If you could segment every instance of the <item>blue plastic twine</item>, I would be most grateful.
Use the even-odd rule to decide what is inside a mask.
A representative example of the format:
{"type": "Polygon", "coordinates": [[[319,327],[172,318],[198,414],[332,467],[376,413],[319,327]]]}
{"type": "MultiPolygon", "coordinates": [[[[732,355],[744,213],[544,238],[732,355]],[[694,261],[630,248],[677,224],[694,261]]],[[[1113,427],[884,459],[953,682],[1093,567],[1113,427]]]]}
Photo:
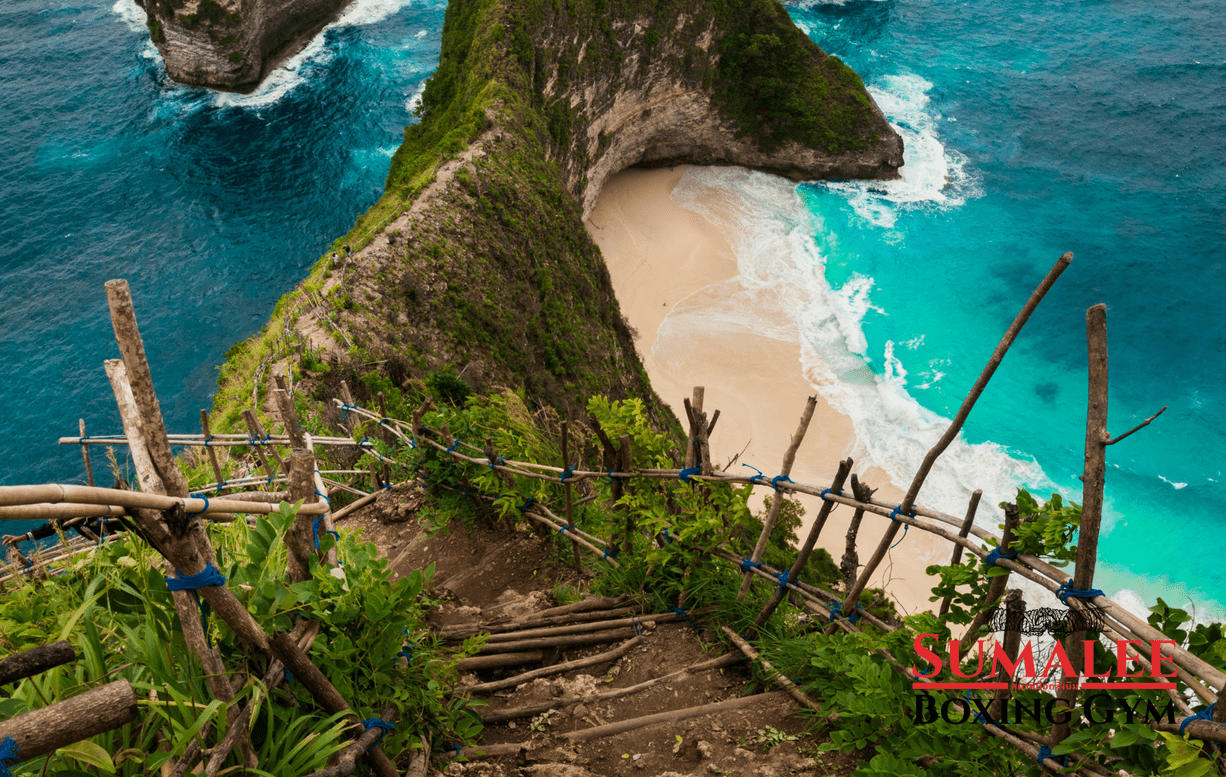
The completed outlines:
{"type": "Polygon", "coordinates": [[[780,474],[771,479],[770,483],[773,489],[777,492],[780,490],[778,484],[781,481],[791,483],[793,483],[789,476],[780,474]]]}
{"type": "Polygon", "coordinates": [[[0,741],[0,777],[11,777],[10,765],[15,765],[20,759],[18,755],[19,748],[15,740],[9,736],[0,741]]]}
{"type": "Polygon", "coordinates": [[[1207,708],[1184,719],[1180,724],[1179,732],[1181,736],[1185,735],[1185,729],[1189,723],[1198,720],[1203,720],[1212,721],[1216,701],[1207,708]]]}
{"type": "Polygon", "coordinates": [[[1016,558],[1018,554],[1016,550],[1010,553],[1003,552],[999,546],[998,546],[987,555],[984,560],[986,566],[990,568],[996,566],[998,560],[1002,558],[1012,560],[1016,558]]]}
{"type": "Polygon", "coordinates": [[[574,466],[569,466],[564,468],[562,472],[560,478],[560,482],[565,482],[569,478],[573,476],[574,472],[574,466]]]}
{"type": "Polygon", "coordinates": [[[394,731],[395,728],[393,724],[380,718],[373,718],[371,719],[363,720],[362,723],[367,730],[374,728],[380,729],[380,735],[370,747],[368,747],[368,751],[372,749],[380,743],[388,731],[394,731]]]}
{"type": "Polygon", "coordinates": [[[744,462],[741,466],[749,468],[757,472],[757,475],[752,476],[748,479],[752,483],[765,485],[769,482],[761,471],[755,467],[744,462]]]}
{"type": "Polygon", "coordinates": [[[1056,760],[1063,766],[1067,766],[1067,755],[1057,757],[1053,755],[1051,749],[1046,745],[1042,745],[1039,749],[1036,759],[1036,763],[1042,765],[1043,760],[1048,759],[1056,760]]]}
{"type": "MultiPolygon", "coordinates": [[[[898,522],[898,515],[904,515],[911,518],[915,518],[915,513],[905,513],[901,511],[901,504],[893,509],[889,517],[893,521],[898,522]]],[[[905,539],[909,525],[910,524],[903,523],[903,536],[891,546],[891,550],[899,544],[905,539]]]]}
{"type": "Polygon", "coordinates": [[[779,599],[783,599],[785,597],[790,580],[790,570],[782,570],[776,577],[779,583],[779,590],[777,595],[779,599]]]}
{"type": "MultiPolygon", "coordinates": [[[[830,608],[830,619],[832,622],[836,620],[836,615],[842,615],[842,602],[836,601],[831,603],[830,608]]],[[[861,620],[861,616],[857,615],[854,615],[843,619],[853,623],[861,620]]]]}
{"type": "Polygon", "coordinates": [[[1061,603],[1067,605],[1068,598],[1073,598],[1088,599],[1104,595],[1102,591],[1098,589],[1077,589],[1072,586],[1073,580],[1070,578],[1058,588],[1055,594],[1061,603]]]}
{"type": "Polygon", "coordinates": [[[693,467],[681,469],[678,475],[679,478],[682,482],[689,483],[695,482],[691,478],[695,475],[699,475],[701,471],[700,467],[697,466],[693,467]]]}
{"type": "Polygon", "coordinates": [[[165,578],[169,591],[192,591],[201,615],[203,633],[210,645],[208,617],[199,598],[199,595],[195,593],[196,589],[208,586],[223,586],[227,579],[210,563],[206,563],[205,569],[195,574],[184,576],[176,570],[180,577],[174,578],[165,578]]]}
{"type": "Polygon", "coordinates": [[[755,562],[750,558],[747,557],[742,559],[740,567],[746,572],[751,572],[755,568],[759,568],[762,566],[762,562],[755,562]]]}

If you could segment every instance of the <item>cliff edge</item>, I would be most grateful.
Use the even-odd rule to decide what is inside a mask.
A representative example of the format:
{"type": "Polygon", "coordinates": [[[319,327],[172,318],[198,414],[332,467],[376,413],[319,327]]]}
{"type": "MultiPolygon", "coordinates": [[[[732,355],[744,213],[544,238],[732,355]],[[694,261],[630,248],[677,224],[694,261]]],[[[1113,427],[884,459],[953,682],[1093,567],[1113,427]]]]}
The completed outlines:
{"type": "Polygon", "coordinates": [[[278,62],[330,22],[349,0],[135,0],[147,13],[146,23],[171,79],[179,83],[231,91],[247,92],[253,90],[278,62]]]}
{"type": "MultiPolygon", "coordinates": [[[[264,339],[292,328],[351,367],[350,385],[371,367],[394,384],[449,370],[479,392],[498,386],[523,388],[531,404],[552,405],[570,417],[582,417],[589,396],[642,397],[650,415],[667,423],[635,351],[634,334],[622,318],[602,256],[582,225],[607,177],[631,165],[738,164],[802,179],[895,177],[902,162],[902,144],[853,71],[809,41],[776,0],[452,0],[446,12],[439,66],[424,90],[419,123],[409,127],[391,165],[384,196],[319,263],[302,287],[282,301],[264,339]],[[340,249],[345,242],[358,248],[350,258],[340,249]]],[[[222,374],[218,409],[250,402],[252,356],[271,346],[257,338],[233,353],[222,374]]]]}

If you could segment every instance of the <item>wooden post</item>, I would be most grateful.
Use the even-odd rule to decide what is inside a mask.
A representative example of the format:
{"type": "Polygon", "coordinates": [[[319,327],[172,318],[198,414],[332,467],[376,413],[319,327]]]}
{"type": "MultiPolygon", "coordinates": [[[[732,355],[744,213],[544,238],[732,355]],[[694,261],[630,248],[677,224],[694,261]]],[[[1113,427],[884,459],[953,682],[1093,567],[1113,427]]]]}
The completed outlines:
{"type": "Polygon", "coordinates": [[[285,466],[274,446],[267,444],[265,433],[254,410],[243,410],[243,417],[253,438],[253,447],[255,448],[268,477],[273,478],[280,472],[285,472],[285,466]],[[266,453],[271,454],[276,463],[275,469],[271,466],[266,453]]]}
{"type": "Polygon", "coordinates": [[[220,487],[225,481],[216,453],[207,443],[212,437],[209,425],[209,416],[207,410],[201,409],[200,414],[202,430],[206,441],[205,448],[217,482],[220,487]]]}
{"type": "MultiPolygon", "coordinates": [[[[432,398],[426,397],[418,408],[414,411],[411,425],[412,433],[415,438],[421,438],[424,434],[424,427],[422,421],[424,414],[428,411],[432,404],[432,398]]],[[[342,381],[342,388],[347,389],[342,381]]]]}
{"type": "Polygon", "coordinates": [[[94,487],[95,483],[92,471],[90,456],[88,446],[84,441],[86,434],[86,427],[84,419],[82,417],[79,421],[79,433],[82,440],[81,447],[87,483],[90,487],[94,487]]]}
{"type": "MultiPolygon", "coordinates": [[[[1021,632],[1026,608],[1020,589],[1013,589],[1007,592],[1003,608],[1006,614],[1003,647],[1011,662],[1016,663],[1020,648],[1021,632]]],[[[1009,688],[996,690],[990,714],[993,720],[999,721],[1004,719],[1011,693],[1009,688]]],[[[1012,682],[1011,674],[1002,666],[998,671],[996,681],[1008,684],[1012,682]]]]}
{"type": "MultiPolygon", "coordinates": [[[[977,489],[971,496],[967,511],[958,535],[961,539],[967,537],[973,524],[978,504],[982,495],[982,490],[977,489]]],[[[963,548],[960,544],[955,544],[951,559],[950,566],[957,566],[961,560],[963,548]]],[[[948,596],[943,599],[939,612],[939,617],[944,617],[948,612],[951,605],[952,596],[948,596]]]]}
{"type": "Polygon", "coordinates": [[[165,494],[173,496],[187,496],[187,485],[175,462],[169,443],[156,392],[137,323],[129,287],[125,279],[107,281],[105,285],[113,327],[139,417],[150,459],[166,489],[165,494]]]}
{"type": "MultiPolygon", "coordinates": [[[[856,544],[859,529],[865,511],[863,507],[857,507],[845,536],[845,550],[840,563],[840,570],[844,576],[845,590],[849,591],[854,587],[858,574],[859,564],[856,544]]],[[[859,502],[868,503],[876,490],[869,487],[867,483],[862,483],[854,473],[851,477],[851,485],[854,498],[859,502]]]]}
{"type": "MultiPolygon", "coordinates": [[[[1105,485],[1105,456],[1110,437],[1107,431],[1108,407],[1108,355],[1105,305],[1099,304],[1088,309],[1086,315],[1087,348],[1089,365],[1087,422],[1085,442],[1082,507],[1078,542],[1072,586],[1083,591],[1092,587],[1096,561],[1097,543],[1100,529],[1105,485]]],[[[1083,652],[1081,648],[1084,629],[1066,634],[1065,647],[1076,673],[1080,674],[1083,668],[1083,652]]],[[[1077,687],[1057,692],[1057,707],[1073,708],[1076,703],[1077,687]]],[[[1053,723],[1050,736],[1054,745],[1063,741],[1071,731],[1068,724],[1053,723]]]]}
{"type": "MultiPolygon", "coordinates": [[[[123,360],[106,360],[104,367],[113,389],[125,434],[129,441],[129,452],[142,489],[146,493],[184,497],[188,495],[185,486],[181,494],[168,494],[147,446],[143,424],[123,360]]],[[[200,658],[210,690],[216,699],[227,702],[234,696],[220,655],[209,646],[195,599],[186,591],[174,591],[172,598],[186,644],[200,658]]],[[[149,510],[133,509],[130,513],[147,540],[166,556],[162,546],[170,537],[158,520],[158,513],[149,510]],[[159,537],[163,535],[167,537],[159,544],[159,537]]],[[[163,566],[167,574],[184,574],[183,567],[176,567],[168,557],[163,559],[163,566]]],[[[210,546],[207,555],[197,548],[195,554],[203,557],[195,571],[203,570],[205,563],[214,561],[210,546]]],[[[195,547],[195,539],[185,527],[180,542],[195,547]]],[[[196,525],[202,537],[204,532],[198,519],[196,525]]],[[[171,467],[177,474],[178,468],[171,467]]]]}
{"type": "Polygon", "coordinates": [[[278,388],[275,395],[280,416],[291,442],[291,450],[306,450],[305,438],[299,424],[293,397],[292,390],[288,388],[284,376],[277,375],[273,377],[278,388]]]}
{"type": "MultiPolygon", "coordinates": [[[[321,532],[326,531],[330,532],[335,530],[330,503],[327,496],[328,490],[315,463],[312,473],[314,488],[312,493],[318,493],[328,504],[328,510],[320,516],[320,522],[321,532]]],[[[325,554],[323,561],[331,566],[336,566],[338,557],[335,545],[325,554]]],[[[308,433],[304,434],[306,448],[309,452],[314,450],[314,444],[312,436],[308,433]]]]}
{"type": "MultiPolygon", "coordinates": [[[[816,406],[816,396],[810,396],[807,400],[796,432],[792,437],[781,467],[780,476],[789,476],[798,450],[806,432],[816,406]]],[[[753,564],[760,561],[780,511],[783,499],[782,492],[776,491],[758,539],[750,557],[753,564]]],[[[754,575],[748,571],[744,574],[737,598],[742,599],[749,589],[754,575]]]]}
{"type": "Polygon", "coordinates": [[[41,673],[50,669],[76,660],[75,651],[67,641],[58,641],[20,652],[0,659],[0,686],[20,680],[41,673]]]}
{"type": "MultiPolygon", "coordinates": [[[[989,621],[989,609],[996,605],[1005,592],[1009,577],[1008,569],[1005,574],[991,578],[981,609],[974,617],[960,643],[960,654],[965,656],[969,648],[973,643],[982,627],[989,621]]],[[[1019,509],[1016,504],[1008,503],[1004,506],[1005,520],[999,547],[1003,553],[1009,553],[1014,532],[1020,522],[1019,509]]]]}
{"type": "Polygon", "coordinates": [[[10,738],[16,742],[18,762],[29,760],[52,752],[62,747],[120,727],[137,719],[138,711],[137,701],[130,682],[125,679],[107,684],[43,708],[24,713],[6,721],[0,721],[0,741],[10,738]]]}
{"type": "MultiPolygon", "coordinates": [[[[566,473],[569,467],[569,421],[561,421],[561,444],[562,466],[563,472],[561,477],[564,491],[567,526],[569,531],[573,532],[575,528],[573,512],[573,485],[568,480],[566,473]]],[[[579,547],[577,543],[572,543],[573,561],[576,572],[583,573],[579,555],[579,547]]]]}
{"type": "MultiPolygon", "coordinates": [[[[636,527],[633,512],[624,505],[615,505],[614,512],[621,511],[625,513],[625,521],[622,548],[629,553],[634,553],[634,538],[636,527]]],[[[620,435],[618,452],[619,460],[617,470],[623,473],[630,473],[633,469],[632,440],[630,435],[620,435]]],[[[615,478],[615,485],[620,487],[614,492],[619,499],[625,489],[629,487],[629,483],[615,478]]]]}
{"type": "Polygon", "coordinates": [[[705,387],[696,385],[692,390],[692,399],[686,408],[689,419],[689,434],[686,453],[685,464],[686,468],[694,467],[699,455],[698,442],[697,414],[703,410],[705,387]]]}
{"type": "MultiPolygon", "coordinates": [[[[821,508],[795,562],[788,573],[787,580],[792,583],[797,579],[813,550],[824,524],[835,506],[834,502],[824,500],[821,508]]],[[[758,628],[764,624],[783,600],[787,589],[781,585],[779,590],[756,616],[754,624],[748,631],[748,638],[752,638],[758,628]]],[[[841,461],[831,486],[831,491],[840,493],[853,465],[852,458],[841,461]]]]}
{"type": "MultiPolygon", "coordinates": [[[[899,507],[899,513],[910,515],[921,488],[936,460],[956,438],[970,412],[1010,347],[1033,312],[1073,258],[1073,254],[1068,252],[1060,257],[1044,279],[1032,294],[1004,335],[975,383],[970,390],[950,425],[940,439],[927,453],[913,479],[899,507]]],[[[902,523],[894,519],[889,525],[873,555],[866,564],[853,590],[848,593],[847,601],[842,604],[844,613],[855,607],[869,579],[883,560],[893,543],[902,523]]]]}
{"type": "MultiPolygon", "coordinates": [[[[377,395],[378,404],[380,410],[381,420],[388,418],[386,399],[383,391],[379,391],[377,395]]],[[[391,432],[380,422],[381,436],[386,444],[390,445],[394,443],[394,438],[391,432]]]]}
{"type": "MultiPolygon", "coordinates": [[[[285,534],[284,539],[288,551],[286,570],[292,584],[311,579],[310,565],[314,550],[313,516],[299,513],[285,534]]],[[[299,501],[313,502],[315,458],[303,448],[291,453],[289,466],[288,501],[293,504],[299,501]]]]}

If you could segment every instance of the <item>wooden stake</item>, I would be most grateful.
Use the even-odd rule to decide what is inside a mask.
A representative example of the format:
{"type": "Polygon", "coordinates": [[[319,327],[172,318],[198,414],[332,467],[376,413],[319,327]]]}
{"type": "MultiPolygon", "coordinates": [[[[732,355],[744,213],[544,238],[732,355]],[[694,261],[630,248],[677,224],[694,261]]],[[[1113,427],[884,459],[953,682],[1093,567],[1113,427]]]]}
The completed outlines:
{"type": "MultiPolygon", "coordinates": [[[[974,642],[983,626],[988,622],[990,609],[995,606],[1005,593],[1010,571],[1005,567],[1005,574],[990,578],[988,589],[979,611],[974,617],[960,643],[960,655],[966,656],[970,647],[974,642]]],[[[1005,523],[1001,538],[1000,548],[1003,553],[1010,553],[1013,534],[1019,523],[1019,508],[1014,503],[1005,504],[1005,523]]]]}
{"type": "Polygon", "coordinates": [[[270,445],[263,428],[254,410],[243,410],[243,417],[253,438],[253,445],[269,478],[276,477],[278,473],[286,471],[284,463],[274,446],[270,445]],[[276,463],[275,469],[270,466],[266,453],[271,454],[276,463]]]}
{"type": "MultiPolygon", "coordinates": [[[[977,489],[971,496],[967,511],[959,532],[959,537],[965,538],[969,535],[982,494],[982,489],[977,489]]],[[[963,548],[960,544],[955,544],[950,563],[951,566],[957,566],[961,560],[963,548]]],[[[943,618],[948,612],[952,601],[952,596],[948,596],[943,599],[938,616],[943,618]]]]}
{"type": "Polygon", "coordinates": [[[150,458],[169,496],[186,496],[188,491],[186,482],[178,468],[171,450],[142,340],[138,328],[129,287],[126,280],[109,280],[105,285],[114,330],[137,409],[150,458]]]}
{"type": "MultiPolygon", "coordinates": [[[[1107,430],[1108,408],[1108,354],[1105,304],[1097,304],[1086,311],[1086,326],[1089,369],[1087,421],[1085,441],[1082,506],[1076,559],[1072,587],[1081,590],[1091,589],[1093,582],[1105,487],[1105,457],[1110,438],[1107,430]]],[[[1075,672],[1079,675],[1083,668],[1083,652],[1081,648],[1084,630],[1066,634],[1065,645],[1075,672]]],[[[1076,687],[1057,692],[1057,710],[1062,706],[1070,709],[1076,705],[1077,691],[1076,687]]],[[[1070,733],[1069,723],[1053,723],[1051,734],[1052,742],[1059,745],[1070,733]]]]}
{"type": "MultiPolygon", "coordinates": [[[[796,560],[788,574],[787,581],[792,582],[798,579],[800,571],[804,568],[824,525],[835,505],[833,501],[823,501],[823,504],[815,520],[796,560]]],[[[786,595],[786,588],[781,586],[779,590],[763,608],[755,619],[753,626],[746,633],[751,639],[758,628],[765,624],[786,595]]],[[[849,458],[841,461],[830,489],[833,492],[840,493],[853,465],[853,460],[849,458]]]]}
{"type": "MultiPolygon", "coordinates": [[[[1021,630],[1026,607],[1020,589],[1012,589],[1007,593],[1004,603],[1004,609],[1006,613],[1003,647],[1011,662],[1015,664],[1020,650],[1021,630]]],[[[999,721],[1004,719],[1011,693],[1009,688],[996,690],[990,714],[993,719],[999,721]]],[[[1012,677],[1002,664],[995,681],[1008,684],[1012,684],[1012,677]]]]}
{"type": "MultiPolygon", "coordinates": [[[[785,453],[780,472],[781,477],[790,475],[798,449],[804,437],[816,406],[816,396],[810,396],[807,400],[796,432],[792,437],[788,448],[785,453]]],[[[750,557],[753,564],[760,561],[780,511],[783,499],[783,492],[776,491],[758,539],[750,557]]],[[[749,589],[754,576],[749,572],[745,572],[737,598],[742,599],[749,589]]]]}
{"type": "MultiPolygon", "coordinates": [[[[908,515],[912,514],[916,498],[925,480],[936,460],[956,438],[970,412],[1010,347],[1033,312],[1073,258],[1073,253],[1069,252],[1062,255],[1030,297],[1004,335],[946,431],[938,441],[927,453],[913,479],[899,507],[899,512],[908,515]]],[[[870,578],[885,557],[902,525],[899,521],[892,520],[873,555],[866,564],[853,590],[849,592],[843,608],[846,613],[857,604],[870,578]]]]}
{"type": "MultiPolygon", "coordinates": [[[[845,590],[852,590],[858,576],[859,564],[856,544],[858,533],[865,510],[863,507],[857,507],[845,536],[845,550],[840,563],[840,570],[844,576],[845,590]]],[[[851,484],[853,495],[858,502],[868,503],[876,489],[870,488],[867,484],[860,481],[856,475],[852,473],[851,484]]]]}
{"type": "MultiPolygon", "coordinates": [[[[286,567],[286,572],[292,584],[312,579],[310,569],[314,548],[313,516],[301,513],[295,516],[293,524],[286,531],[284,541],[288,551],[286,567]]],[[[289,468],[289,485],[288,502],[313,501],[315,459],[304,447],[291,453],[289,468]]]]}
{"type": "Polygon", "coordinates": [[[597,665],[617,660],[642,641],[640,637],[632,637],[613,649],[590,657],[556,664],[527,672],[512,677],[468,687],[461,689],[469,694],[490,693],[500,690],[516,687],[521,684],[539,678],[597,665]]]}
{"type": "MultiPolygon", "coordinates": [[[[88,448],[86,444],[82,443],[81,447],[87,483],[91,488],[95,485],[88,448]]],[[[79,421],[79,433],[82,438],[86,437],[86,427],[84,419],[82,417],[79,421]]]]}
{"type": "Polygon", "coordinates": [[[306,445],[304,436],[298,420],[292,392],[287,386],[285,378],[279,374],[274,377],[278,390],[274,392],[281,419],[291,443],[291,450],[305,450],[306,445]]]}
{"type": "Polygon", "coordinates": [[[225,478],[221,469],[219,463],[216,453],[208,443],[212,437],[209,425],[209,416],[206,409],[201,409],[200,414],[202,430],[206,442],[205,446],[208,457],[216,479],[216,483],[220,485],[225,482],[225,478]]]}
{"type": "MultiPolygon", "coordinates": [[[[789,679],[772,666],[767,660],[759,655],[749,643],[726,626],[721,626],[722,631],[742,652],[747,658],[760,664],[773,683],[791,696],[800,704],[817,712],[822,711],[816,702],[789,679]]],[[[832,722],[838,718],[832,715],[828,722],[832,722]]]]}
{"type": "Polygon", "coordinates": [[[686,405],[687,415],[689,419],[689,433],[685,463],[686,468],[694,467],[698,456],[698,439],[697,414],[703,410],[705,387],[696,385],[692,390],[692,400],[686,405]]]}

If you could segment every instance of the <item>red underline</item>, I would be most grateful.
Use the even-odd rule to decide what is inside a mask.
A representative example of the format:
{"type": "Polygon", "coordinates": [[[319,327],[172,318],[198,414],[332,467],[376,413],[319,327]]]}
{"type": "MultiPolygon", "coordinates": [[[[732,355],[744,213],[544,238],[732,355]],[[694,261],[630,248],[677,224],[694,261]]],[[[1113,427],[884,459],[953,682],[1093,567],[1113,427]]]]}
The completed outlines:
{"type": "Polygon", "coordinates": [[[965,683],[943,682],[937,682],[933,683],[913,683],[913,690],[973,689],[986,690],[1006,690],[1010,687],[1008,683],[965,683]]]}
{"type": "Polygon", "coordinates": [[[1176,683],[1156,683],[1084,683],[1080,685],[1081,689],[1125,690],[1138,689],[1176,689],[1176,683]]]}

